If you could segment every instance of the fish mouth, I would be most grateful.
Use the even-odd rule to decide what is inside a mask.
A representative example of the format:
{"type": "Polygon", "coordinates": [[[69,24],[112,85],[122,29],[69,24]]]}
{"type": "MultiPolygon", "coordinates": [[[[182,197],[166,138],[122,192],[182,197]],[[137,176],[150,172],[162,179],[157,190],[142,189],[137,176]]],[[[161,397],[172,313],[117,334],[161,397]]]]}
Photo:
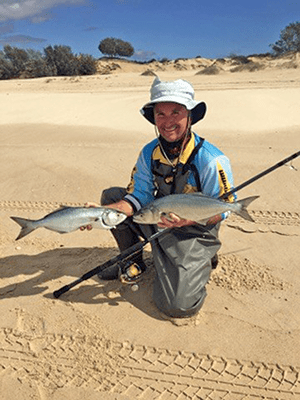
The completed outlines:
{"type": "Polygon", "coordinates": [[[139,223],[146,223],[148,222],[144,220],[146,219],[141,215],[135,215],[137,216],[133,216],[133,221],[139,223]]]}

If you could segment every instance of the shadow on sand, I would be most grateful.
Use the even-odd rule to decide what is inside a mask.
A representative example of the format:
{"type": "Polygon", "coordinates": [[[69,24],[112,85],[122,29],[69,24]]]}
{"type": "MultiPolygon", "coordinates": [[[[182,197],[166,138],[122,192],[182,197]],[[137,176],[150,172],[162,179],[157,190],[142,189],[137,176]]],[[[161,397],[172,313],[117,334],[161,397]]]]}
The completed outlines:
{"type": "MultiPolygon", "coordinates": [[[[50,250],[34,255],[28,255],[24,254],[5,257],[0,260],[0,295],[2,299],[41,295],[49,299],[54,299],[53,292],[78,279],[84,274],[118,254],[118,249],[111,247],[105,248],[62,248],[50,250]]],[[[128,285],[123,285],[118,281],[101,281],[96,275],[76,286],[61,296],[57,301],[91,304],[102,304],[106,303],[112,306],[117,306],[121,302],[129,302],[134,306],[155,319],[162,319],[159,312],[153,303],[152,296],[152,284],[155,274],[150,254],[145,251],[145,261],[149,268],[139,284],[139,291],[133,292],[128,285]]]]}

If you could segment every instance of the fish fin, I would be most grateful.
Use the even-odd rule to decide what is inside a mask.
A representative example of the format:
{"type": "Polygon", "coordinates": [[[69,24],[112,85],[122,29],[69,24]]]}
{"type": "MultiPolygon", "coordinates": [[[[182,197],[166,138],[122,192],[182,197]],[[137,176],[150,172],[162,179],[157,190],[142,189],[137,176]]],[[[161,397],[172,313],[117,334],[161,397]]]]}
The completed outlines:
{"type": "Polygon", "coordinates": [[[50,216],[55,215],[57,213],[58,213],[67,208],[71,208],[70,207],[61,205],[58,209],[56,209],[53,211],[52,211],[44,216],[43,219],[45,219],[50,216]]]}
{"type": "Polygon", "coordinates": [[[253,222],[255,222],[251,216],[249,214],[247,210],[248,205],[258,198],[260,197],[258,196],[253,196],[237,201],[237,203],[241,205],[241,209],[238,211],[236,213],[246,220],[253,222]]]}
{"type": "Polygon", "coordinates": [[[70,208],[69,206],[65,205],[60,205],[59,208],[56,209],[52,211],[43,217],[45,218],[56,213],[60,212],[65,209],[70,208]]]}
{"type": "Polygon", "coordinates": [[[36,227],[31,224],[35,221],[18,217],[10,217],[10,218],[21,226],[21,230],[18,236],[15,240],[18,240],[22,238],[30,233],[36,229],[36,227]]]}
{"type": "Polygon", "coordinates": [[[58,230],[58,228],[52,229],[54,228],[49,227],[45,228],[47,229],[54,232],[61,234],[69,233],[69,231],[63,230],[58,230]]]}

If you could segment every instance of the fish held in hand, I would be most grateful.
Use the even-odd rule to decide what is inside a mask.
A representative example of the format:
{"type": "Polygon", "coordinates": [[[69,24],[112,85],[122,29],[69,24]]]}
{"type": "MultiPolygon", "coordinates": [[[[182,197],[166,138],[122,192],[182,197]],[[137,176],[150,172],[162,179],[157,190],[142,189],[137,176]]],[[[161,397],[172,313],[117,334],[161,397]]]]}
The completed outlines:
{"type": "Polygon", "coordinates": [[[245,219],[254,222],[247,210],[248,205],[260,196],[253,196],[232,203],[222,200],[203,195],[200,193],[191,193],[189,194],[179,194],[169,195],[155,200],[137,212],[133,217],[134,222],[141,224],[156,224],[160,222],[162,216],[169,218],[171,213],[175,214],[181,218],[194,221],[200,223],[204,223],[212,217],[229,211],[233,212],[245,219]]]}
{"type": "Polygon", "coordinates": [[[94,228],[103,229],[110,229],[115,228],[115,226],[121,223],[127,218],[126,214],[115,209],[104,207],[61,207],[60,209],[56,210],[37,220],[33,220],[16,217],[12,217],[10,218],[21,226],[21,230],[16,240],[20,239],[27,235],[36,229],[41,227],[60,233],[67,233],[75,231],[80,228],[90,225],[94,228]]]}

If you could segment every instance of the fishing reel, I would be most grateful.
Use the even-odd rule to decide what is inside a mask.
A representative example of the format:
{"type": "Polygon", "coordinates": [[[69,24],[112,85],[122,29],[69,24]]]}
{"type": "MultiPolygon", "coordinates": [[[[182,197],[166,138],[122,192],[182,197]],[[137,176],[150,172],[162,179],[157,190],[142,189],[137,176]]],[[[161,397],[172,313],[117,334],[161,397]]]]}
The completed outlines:
{"type": "Polygon", "coordinates": [[[130,285],[131,290],[135,292],[139,289],[139,287],[138,283],[141,279],[142,275],[142,269],[137,263],[130,261],[126,263],[125,264],[119,265],[119,279],[123,285],[124,284],[130,285]]]}

